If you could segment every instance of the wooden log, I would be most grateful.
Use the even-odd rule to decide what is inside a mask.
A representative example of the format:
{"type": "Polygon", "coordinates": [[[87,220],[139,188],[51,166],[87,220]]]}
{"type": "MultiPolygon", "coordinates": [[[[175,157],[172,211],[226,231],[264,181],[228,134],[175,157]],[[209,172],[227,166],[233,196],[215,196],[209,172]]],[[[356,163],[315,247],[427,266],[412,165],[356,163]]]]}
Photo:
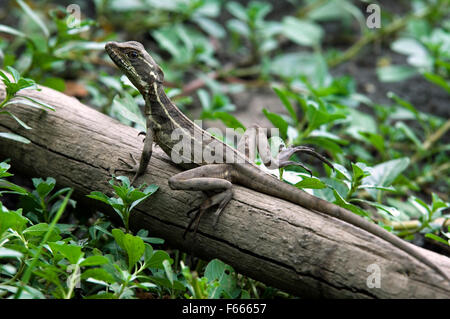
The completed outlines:
{"type": "MultiPolygon", "coordinates": [[[[450,298],[450,285],[430,268],[388,243],[358,228],[331,217],[305,209],[295,204],[238,186],[234,186],[234,197],[221,216],[216,231],[212,227],[213,216],[205,216],[200,223],[199,231],[195,239],[188,235],[186,241],[181,236],[189,220],[185,213],[205,199],[200,192],[172,191],[167,184],[168,178],[179,171],[156,145],[146,175],[139,179],[138,183],[146,182],[159,185],[160,189],[147,200],[139,205],[132,215],[131,224],[135,229],[146,228],[152,236],[162,237],[172,246],[206,259],[218,258],[233,266],[236,271],[300,297],[349,298],[450,298]]],[[[6,107],[30,126],[32,130],[25,130],[7,115],[0,115],[0,131],[17,133],[32,141],[29,145],[5,139],[0,139],[0,160],[11,158],[12,167],[31,177],[54,177],[57,181],[57,187],[73,187],[77,201],[97,206],[98,202],[84,196],[92,191],[99,191],[111,194],[109,169],[119,167],[118,158],[128,158],[130,152],[138,159],[143,145],[137,130],[126,126],[71,97],[42,86],[41,91],[27,90],[25,95],[39,99],[55,107],[55,112],[47,112],[18,103],[6,107]]],[[[437,264],[450,273],[450,258],[416,247],[437,264]]],[[[5,95],[4,86],[0,84],[1,101],[5,95]]]]}

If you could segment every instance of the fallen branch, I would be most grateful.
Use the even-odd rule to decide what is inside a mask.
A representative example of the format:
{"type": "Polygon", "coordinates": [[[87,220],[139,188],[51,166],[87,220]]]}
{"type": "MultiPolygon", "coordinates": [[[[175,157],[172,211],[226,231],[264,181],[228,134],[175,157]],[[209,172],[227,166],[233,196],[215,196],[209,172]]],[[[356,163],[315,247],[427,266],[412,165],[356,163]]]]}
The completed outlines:
{"type": "MultiPolygon", "coordinates": [[[[200,223],[199,231],[195,240],[190,236],[184,241],[182,234],[189,221],[185,213],[204,199],[200,192],[172,191],[167,184],[167,179],[179,171],[162,151],[156,146],[147,174],[137,181],[160,185],[159,190],[146,201],[140,204],[131,219],[131,228],[147,228],[152,236],[163,237],[172,246],[206,259],[218,258],[231,265],[239,272],[273,286],[303,297],[352,298],[450,298],[450,285],[432,270],[386,242],[362,230],[333,218],[307,210],[291,203],[238,186],[234,188],[235,196],[223,213],[215,232],[211,227],[213,216],[205,216],[200,223]]],[[[111,194],[109,169],[119,166],[118,157],[127,158],[130,152],[139,157],[142,146],[137,130],[126,126],[70,97],[42,86],[42,91],[27,90],[24,94],[41,100],[55,107],[56,112],[47,112],[17,104],[6,107],[34,129],[28,130],[24,129],[8,116],[0,116],[0,132],[11,132],[25,136],[32,143],[24,144],[4,139],[0,139],[0,161],[10,157],[13,168],[26,175],[56,178],[58,187],[72,187],[77,201],[93,206],[99,203],[84,196],[94,190],[111,194]]],[[[424,254],[450,273],[450,258],[422,249],[424,254]]],[[[4,87],[0,83],[0,98],[5,96],[4,87]]]]}

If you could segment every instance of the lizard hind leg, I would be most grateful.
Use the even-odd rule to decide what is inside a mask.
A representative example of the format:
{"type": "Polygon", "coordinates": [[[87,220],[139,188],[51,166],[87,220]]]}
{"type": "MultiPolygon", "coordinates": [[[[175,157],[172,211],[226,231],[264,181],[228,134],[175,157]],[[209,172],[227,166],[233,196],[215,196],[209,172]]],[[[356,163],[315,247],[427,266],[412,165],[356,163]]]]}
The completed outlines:
{"type": "Polygon", "coordinates": [[[289,160],[292,155],[303,152],[313,156],[325,163],[334,169],[333,164],[324,157],[311,148],[303,146],[291,146],[281,149],[279,153],[276,157],[272,156],[267,134],[267,129],[261,127],[257,125],[253,125],[247,129],[239,142],[238,149],[241,153],[245,154],[250,161],[254,162],[256,154],[255,153],[255,148],[257,148],[259,154],[265,166],[273,169],[285,167],[289,165],[294,165],[302,167],[312,175],[312,171],[300,162],[289,160]]]}
{"type": "Polygon", "coordinates": [[[208,192],[215,192],[215,194],[206,198],[199,206],[190,210],[187,214],[196,213],[191,219],[183,235],[184,238],[190,229],[194,224],[194,235],[196,234],[198,227],[201,218],[208,209],[214,206],[218,206],[215,212],[215,218],[212,226],[215,227],[221,213],[233,196],[231,178],[231,167],[226,164],[209,164],[176,174],[169,179],[169,186],[174,190],[188,190],[208,192]]]}
{"type": "Polygon", "coordinates": [[[206,199],[200,206],[193,209],[188,212],[188,215],[195,212],[195,215],[191,219],[188,226],[187,226],[183,235],[184,239],[191,228],[195,222],[194,230],[194,237],[197,232],[200,220],[204,213],[210,208],[214,206],[218,205],[218,207],[214,214],[215,216],[213,223],[213,228],[215,229],[218,222],[219,217],[221,213],[231,199],[232,199],[233,193],[231,189],[226,189],[228,190],[223,191],[212,196],[206,199]]]}

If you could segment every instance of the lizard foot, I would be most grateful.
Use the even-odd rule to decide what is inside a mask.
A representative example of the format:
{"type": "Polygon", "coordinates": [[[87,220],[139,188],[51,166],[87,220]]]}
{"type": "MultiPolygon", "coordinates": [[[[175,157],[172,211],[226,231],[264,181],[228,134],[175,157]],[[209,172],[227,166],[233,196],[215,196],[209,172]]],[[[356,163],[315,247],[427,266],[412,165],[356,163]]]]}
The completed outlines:
{"type": "Polygon", "coordinates": [[[278,155],[277,160],[278,158],[279,168],[284,167],[290,165],[294,165],[299,166],[306,170],[312,176],[312,171],[300,162],[290,161],[289,159],[292,155],[303,152],[313,156],[325,163],[334,170],[332,163],[323,156],[315,151],[314,149],[308,147],[302,146],[297,146],[295,147],[290,147],[282,149],[278,155]]]}
{"type": "Polygon", "coordinates": [[[197,232],[200,220],[204,213],[210,208],[218,204],[218,207],[214,214],[215,218],[213,222],[213,228],[215,229],[217,225],[219,217],[223,210],[231,199],[233,195],[232,189],[228,189],[224,191],[207,198],[200,206],[190,210],[187,213],[188,216],[195,212],[195,215],[191,219],[183,234],[183,238],[185,238],[190,229],[194,224],[194,238],[197,232]]]}
{"type": "Polygon", "coordinates": [[[112,174],[115,174],[116,171],[119,171],[133,173],[135,174],[132,180],[131,181],[131,185],[132,185],[138,176],[138,171],[139,165],[133,155],[130,152],[131,164],[128,162],[121,158],[119,158],[119,162],[120,161],[128,167],[127,169],[117,168],[119,169],[114,169],[112,170],[112,174]]]}
{"type": "MultiPolygon", "coordinates": [[[[134,176],[131,181],[131,185],[135,183],[134,182],[141,174],[139,171],[140,166],[137,161],[134,157],[130,152],[131,163],[128,162],[121,158],[119,158],[119,162],[120,161],[128,167],[127,169],[117,168],[119,169],[111,169],[113,175],[116,171],[120,171],[125,172],[134,173],[134,176]]],[[[142,135],[146,136],[147,134],[146,132],[142,131],[138,133],[138,136],[142,135]]],[[[145,142],[145,137],[144,140],[145,142]]]]}

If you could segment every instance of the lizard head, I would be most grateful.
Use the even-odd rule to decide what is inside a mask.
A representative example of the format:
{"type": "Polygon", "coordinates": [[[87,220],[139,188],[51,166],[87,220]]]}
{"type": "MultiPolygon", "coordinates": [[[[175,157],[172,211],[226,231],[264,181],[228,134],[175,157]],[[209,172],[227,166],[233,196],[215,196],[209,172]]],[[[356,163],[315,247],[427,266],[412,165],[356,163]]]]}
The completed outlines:
{"type": "Polygon", "coordinates": [[[122,70],[134,85],[140,90],[145,90],[150,88],[155,83],[163,84],[164,75],[161,69],[147,52],[141,43],[134,41],[120,43],[116,42],[110,42],[106,43],[105,48],[106,51],[115,64],[122,70]]]}

